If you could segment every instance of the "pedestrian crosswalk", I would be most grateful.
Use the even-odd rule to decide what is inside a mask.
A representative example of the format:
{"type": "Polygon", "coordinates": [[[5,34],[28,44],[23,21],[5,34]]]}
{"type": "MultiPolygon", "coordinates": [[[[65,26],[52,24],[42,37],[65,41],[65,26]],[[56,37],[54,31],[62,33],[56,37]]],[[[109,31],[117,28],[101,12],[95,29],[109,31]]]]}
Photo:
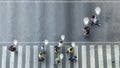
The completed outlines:
{"type": "Polygon", "coordinates": [[[60,68],[120,68],[120,45],[76,45],[74,48],[74,55],[78,56],[77,57],[77,62],[72,63],[72,62],[69,61],[69,55],[67,54],[66,53],[67,48],[69,47],[68,45],[64,46],[65,47],[61,49],[63,50],[62,52],[64,55],[64,60],[63,58],[62,63],[56,66],[55,64],[54,66],[54,60],[56,56],[56,53],[54,51],[54,45],[48,45],[46,50],[46,54],[45,57],[46,57],[44,62],[39,62],[38,60],[38,56],[40,49],[40,45],[19,45],[15,48],[17,48],[17,52],[16,53],[8,51],[7,48],[7,46],[0,46],[1,47],[0,54],[1,52],[0,58],[1,62],[0,60],[1,65],[0,68],[57,68],[55,67],[60,68]],[[115,63],[112,63],[113,62],[115,63]]]}

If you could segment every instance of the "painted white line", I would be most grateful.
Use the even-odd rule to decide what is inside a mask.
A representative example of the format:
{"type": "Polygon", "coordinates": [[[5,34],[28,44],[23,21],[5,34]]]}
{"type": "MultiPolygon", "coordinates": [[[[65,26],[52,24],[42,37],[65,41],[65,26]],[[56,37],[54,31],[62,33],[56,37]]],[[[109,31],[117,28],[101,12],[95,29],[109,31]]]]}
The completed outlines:
{"type": "Polygon", "coordinates": [[[33,54],[34,52],[33,57],[33,68],[38,68],[38,46],[33,46],[33,54]]]}
{"type": "Polygon", "coordinates": [[[74,49],[74,55],[77,56],[77,62],[74,63],[74,68],[79,68],[78,63],[78,57],[79,59],[78,52],[78,45],[76,45],[76,47],[74,49]]]}
{"type": "Polygon", "coordinates": [[[50,62],[50,67],[48,68],[54,68],[54,46],[50,46],[50,59],[49,64],[50,62]]]}
{"type": "Polygon", "coordinates": [[[0,3],[120,3],[120,1],[0,1],[0,3]]]}
{"type": "Polygon", "coordinates": [[[120,59],[119,58],[120,56],[119,45],[114,45],[114,49],[115,59],[115,68],[120,68],[120,64],[119,63],[120,59]]]}
{"type": "Polygon", "coordinates": [[[106,46],[106,50],[107,62],[107,68],[112,68],[112,64],[111,55],[111,49],[110,45],[108,45],[106,46]]]}
{"type": "Polygon", "coordinates": [[[86,57],[86,46],[84,45],[82,45],[82,68],[87,68],[87,64],[86,57]]]}
{"type": "Polygon", "coordinates": [[[6,68],[6,62],[7,50],[7,46],[3,46],[2,49],[2,61],[1,68],[6,68]]]}
{"type": "Polygon", "coordinates": [[[94,45],[90,45],[90,68],[95,68],[95,54],[94,45]]]}
{"type": "Polygon", "coordinates": [[[8,67],[13,68],[14,68],[14,60],[15,52],[11,52],[10,55],[10,66],[8,67]]]}
{"type": "Polygon", "coordinates": [[[62,61],[58,66],[58,68],[62,68],[62,61]]]}
{"type": "MultiPolygon", "coordinates": [[[[62,59],[61,62],[58,66],[58,68],[62,68],[62,59]]],[[[62,47],[61,49],[61,54],[62,52],[62,47]]],[[[58,54],[57,56],[59,56],[58,54]]],[[[64,58],[64,57],[63,56],[63,58],[64,58]]]]}
{"type": "MultiPolygon", "coordinates": [[[[66,52],[65,56],[66,55],[65,59],[66,63],[65,62],[66,66],[65,64],[66,67],[64,68],[70,68],[70,64],[69,57],[70,57],[66,52]]],[[[66,49],[70,46],[65,46],[65,52],[68,50],[66,49]]]]}
{"type": "Polygon", "coordinates": [[[46,68],[46,54],[45,56],[45,60],[42,62],[41,63],[41,68],[46,68]]]}
{"type": "Polygon", "coordinates": [[[98,48],[98,56],[99,68],[104,68],[103,65],[104,67],[103,62],[103,54],[102,45],[99,45],[98,48]]]}
{"type": "Polygon", "coordinates": [[[25,55],[26,53],[25,64],[25,68],[30,68],[30,46],[26,46],[26,51],[25,55]]]}
{"type": "Polygon", "coordinates": [[[22,46],[18,46],[18,59],[17,68],[22,68],[22,46]]]}
{"type": "MultiPolygon", "coordinates": [[[[77,41],[74,43],[120,43],[120,41],[116,42],[77,42],[77,41]]],[[[18,44],[31,43],[36,44],[43,43],[45,42],[18,42],[18,44]]],[[[14,42],[0,42],[0,44],[5,44],[12,43],[14,42]]],[[[60,43],[58,42],[48,42],[51,43],[60,43]]],[[[73,41],[69,42],[63,42],[66,43],[71,43],[73,41]]]]}

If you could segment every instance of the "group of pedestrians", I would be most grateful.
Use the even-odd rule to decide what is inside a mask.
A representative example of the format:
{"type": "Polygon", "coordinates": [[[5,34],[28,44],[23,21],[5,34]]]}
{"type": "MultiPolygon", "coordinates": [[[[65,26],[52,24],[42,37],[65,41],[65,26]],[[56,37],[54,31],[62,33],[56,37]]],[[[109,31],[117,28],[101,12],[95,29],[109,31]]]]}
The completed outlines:
{"type": "MultiPolygon", "coordinates": [[[[63,45],[63,41],[62,40],[60,41],[58,46],[54,46],[55,50],[55,53],[57,54],[57,58],[56,56],[55,60],[54,64],[60,64],[62,60],[60,56],[60,55],[62,52],[63,45]]],[[[76,62],[77,61],[77,57],[78,56],[74,55],[74,48],[71,44],[70,47],[67,48],[66,53],[67,54],[69,55],[69,59],[67,59],[71,62],[76,62]]]]}
{"type": "Polygon", "coordinates": [[[71,46],[67,49],[66,53],[69,54],[69,60],[72,62],[76,62],[77,61],[77,57],[78,56],[74,55],[74,47],[70,45],[71,46]]]}
{"type": "Polygon", "coordinates": [[[58,45],[54,46],[54,52],[56,53],[56,57],[54,61],[54,64],[59,64],[63,61],[62,60],[63,57],[59,56],[62,54],[63,56],[62,52],[63,44],[63,40],[60,40],[58,45]]]}
{"type": "Polygon", "coordinates": [[[99,20],[97,19],[97,15],[99,15],[101,11],[100,7],[97,7],[95,8],[95,12],[97,15],[92,15],[90,19],[89,18],[84,18],[85,27],[84,27],[84,36],[89,36],[89,33],[90,33],[90,25],[97,25],[97,26],[101,26],[101,24],[99,23],[99,20]],[[90,23],[89,23],[89,20],[90,20],[90,23]],[[89,24],[91,24],[89,25],[89,24]]]}
{"type": "MultiPolygon", "coordinates": [[[[100,26],[102,24],[100,24],[98,19],[97,19],[95,15],[91,15],[93,16],[90,18],[90,23],[91,25],[95,25],[100,26]]],[[[85,25],[84,30],[84,36],[89,36],[90,30],[90,26],[89,25],[85,25]]]]}

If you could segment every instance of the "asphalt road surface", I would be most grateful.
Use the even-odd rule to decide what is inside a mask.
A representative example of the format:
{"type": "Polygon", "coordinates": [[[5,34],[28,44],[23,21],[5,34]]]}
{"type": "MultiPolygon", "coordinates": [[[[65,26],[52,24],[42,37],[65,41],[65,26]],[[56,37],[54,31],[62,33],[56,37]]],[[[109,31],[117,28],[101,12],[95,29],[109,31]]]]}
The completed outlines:
{"type": "MultiPolygon", "coordinates": [[[[15,39],[17,39],[19,43],[20,42],[41,42],[45,40],[46,39],[50,41],[51,42],[58,42],[60,39],[61,34],[66,36],[65,41],[66,42],[73,42],[71,41],[79,42],[119,42],[120,40],[120,12],[120,4],[119,2],[113,3],[84,3],[80,2],[76,3],[53,3],[55,2],[50,3],[26,2],[19,2],[15,3],[11,2],[12,3],[6,2],[0,2],[0,42],[11,42],[15,39]],[[94,10],[98,5],[101,9],[101,12],[99,16],[97,16],[101,24],[99,27],[94,25],[89,27],[91,28],[90,34],[87,38],[83,36],[83,31],[84,25],[83,18],[86,17],[90,17],[95,14],[94,10]]],[[[58,68],[119,68],[120,50],[120,44],[108,43],[99,43],[95,44],[91,43],[92,44],[84,43],[85,44],[80,43],[80,44],[76,43],[81,46],[76,47],[76,55],[78,55],[78,63],[74,64],[70,63],[67,59],[68,59],[67,55],[65,53],[67,47],[63,47],[63,52],[65,56],[62,65],[58,66],[58,68]],[[112,60],[113,61],[115,60],[116,64],[112,64],[112,60]]],[[[42,63],[38,62],[38,58],[37,57],[40,50],[40,48],[39,50],[41,44],[34,44],[31,43],[27,44],[20,44],[17,46],[18,52],[18,54],[11,53],[6,49],[7,45],[11,45],[9,44],[0,44],[0,59],[1,59],[0,63],[1,68],[39,68],[37,67],[46,68],[55,68],[57,67],[53,65],[54,58],[56,57],[53,46],[48,46],[46,59],[47,58],[46,62],[42,63]]],[[[54,45],[58,45],[56,44],[51,44],[54,45]]]]}
{"type": "Polygon", "coordinates": [[[119,13],[120,7],[120,3],[97,3],[52,3],[39,3],[35,2],[31,3],[22,2],[12,3],[7,2],[3,3],[1,1],[0,6],[0,41],[3,42],[10,42],[16,39],[20,42],[36,42],[43,41],[46,39],[53,42],[53,41],[55,42],[59,40],[61,35],[65,35],[66,37],[65,41],[68,42],[75,41],[96,42],[116,42],[120,40],[120,23],[119,25],[120,19],[120,11],[119,13]],[[89,18],[94,14],[95,14],[94,10],[98,5],[101,9],[101,12],[99,16],[98,17],[99,20],[102,25],[99,27],[95,26],[91,26],[91,30],[90,34],[88,38],[85,38],[83,35],[83,31],[84,25],[83,18],[85,17],[89,17],[89,18]]]}

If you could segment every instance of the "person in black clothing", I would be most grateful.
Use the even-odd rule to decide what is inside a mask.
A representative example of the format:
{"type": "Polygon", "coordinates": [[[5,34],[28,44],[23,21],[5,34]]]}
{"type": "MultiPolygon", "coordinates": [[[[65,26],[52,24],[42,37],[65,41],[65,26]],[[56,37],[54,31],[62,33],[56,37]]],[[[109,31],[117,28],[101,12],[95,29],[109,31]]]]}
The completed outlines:
{"type": "Polygon", "coordinates": [[[9,47],[8,45],[8,50],[12,51],[12,52],[16,51],[16,50],[15,46],[11,45],[9,47]]]}
{"type": "Polygon", "coordinates": [[[77,56],[72,56],[68,59],[72,62],[76,62],[77,60],[77,56]]]}
{"type": "Polygon", "coordinates": [[[55,50],[56,53],[60,53],[61,48],[57,46],[54,46],[55,50]]]}
{"type": "Polygon", "coordinates": [[[86,26],[84,28],[84,36],[88,36],[90,32],[90,27],[86,26]]]}

